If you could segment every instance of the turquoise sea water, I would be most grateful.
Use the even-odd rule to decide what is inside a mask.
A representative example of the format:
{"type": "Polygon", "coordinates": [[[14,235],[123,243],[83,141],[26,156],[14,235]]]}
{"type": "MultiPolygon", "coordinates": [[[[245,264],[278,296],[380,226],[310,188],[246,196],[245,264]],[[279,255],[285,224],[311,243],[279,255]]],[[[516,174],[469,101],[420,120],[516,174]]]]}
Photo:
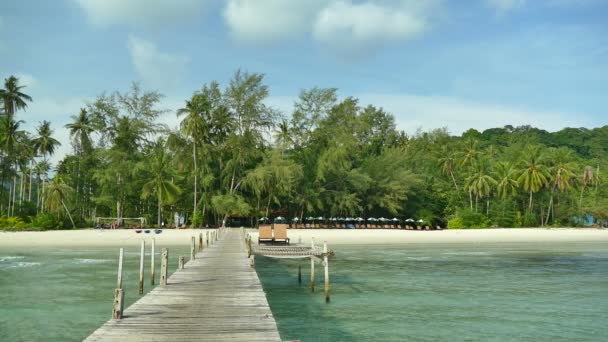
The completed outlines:
{"type": "MultiPolygon", "coordinates": [[[[119,248],[55,248],[51,249],[9,248],[0,247],[0,341],[14,342],[21,341],[81,341],[111,317],[111,308],[113,300],[113,291],[116,286],[118,255],[119,248]]],[[[126,305],[130,305],[139,298],[138,289],[140,247],[125,248],[123,268],[123,283],[126,305]]],[[[179,255],[189,255],[189,248],[169,247],[169,263],[171,272],[177,268],[177,259],[179,255]]],[[[147,248],[144,291],[150,291],[150,283],[149,244],[147,248]]],[[[160,245],[155,252],[156,282],[158,285],[160,270],[160,245]]]]}
{"type": "Polygon", "coordinates": [[[304,341],[608,341],[608,244],[579,244],[457,245],[353,246],[335,246],[336,257],[330,260],[331,302],[325,305],[323,290],[323,274],[321,265],[316,266],[317,293],[309,292],[309,261],[302,261],[256,258],[256,269],[260,275],[283,339],[300,339],[304,341]],[[303,285],[297,285],[297,264],[301,262],[303,285]]]}
{"type": "MultiPolygon", "coordinates": [[[[323,294],[323,274],[321,264],[316,267],[317,293],[309,291],[309,261],[301,261],[303,284],[297,285],[297,261],[256,258],[256,269],[261,278],[283,339],[299,339],[306,341],[608,341],[608,247],[605,243],[562,244],[474,245],[332,246],[337,255],[330,260],[332,301],[325,305],[323,294]]],[[[117,248],[62,248],[29,250],[0,248],[0,341],[80,341],[109,318],[116,278],[117,248]]],[[[137,299],[139,247],[126,248],[124,280],[127,306],[137,299]]],[[[177,255],[188,255],[188,248],[171,247],[170,265],[177,266],[177,255]]],[[[146,265],[146,290],[149,290],[149,265],[146,265]]]]}

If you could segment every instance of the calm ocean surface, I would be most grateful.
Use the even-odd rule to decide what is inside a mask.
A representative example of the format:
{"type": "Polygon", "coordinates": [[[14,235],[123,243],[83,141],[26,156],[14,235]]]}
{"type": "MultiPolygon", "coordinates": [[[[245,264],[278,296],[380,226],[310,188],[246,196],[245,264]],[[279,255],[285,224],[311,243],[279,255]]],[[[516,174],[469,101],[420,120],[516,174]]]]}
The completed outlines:
{"type": "MultiPolygon", "coordinates": [[[[309,291],[309,261],[256,258],[256,265],[283,339],[300,339],[304,341],[608,341],[608,246],[604,243],[573,243],[569,244],[487,244],[375,246],[332,246],[337,255],[330,261],[332,302],[324,304],[322,266],[317,264],[317,293],[309,291]],[[301,261],[303,284],[297,285],[297,266],[301,261]]],[[[80,341],[109,318],[116,275],[117,248],[72,249],[64,248],[32,250],[0,248],[0,341],[80,341]]],[[[124,281],[127,306],[137,299],[139,247],[126,248],[124,281]]],[[[177,255],[188,255],[188,250],[172,247],[170,251],[170,265],[177,265],[177,255]]],[[[146,290],[149,290],[149,264],[146,268],[146,290]]]]}

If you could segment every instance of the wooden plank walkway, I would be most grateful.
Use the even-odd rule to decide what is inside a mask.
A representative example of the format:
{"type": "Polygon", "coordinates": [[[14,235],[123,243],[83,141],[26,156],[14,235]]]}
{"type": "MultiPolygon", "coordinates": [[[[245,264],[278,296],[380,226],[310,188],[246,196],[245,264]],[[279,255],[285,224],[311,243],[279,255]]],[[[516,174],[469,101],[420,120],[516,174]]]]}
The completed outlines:
{"type": "Polygon", "coordinates": [[[238,230],[226,229],[221,239],[209,247],[205,246],[203,252],[196,255],[196,259],[187,263],[185,269],[179,270],[169,277],[167,288],[158,286],[125,310],[123,319],[109,321],[89,336],[85,341],[232,341],[281,341],[279,333],[257,274],[249,265],[244,244],[238,230]]]}

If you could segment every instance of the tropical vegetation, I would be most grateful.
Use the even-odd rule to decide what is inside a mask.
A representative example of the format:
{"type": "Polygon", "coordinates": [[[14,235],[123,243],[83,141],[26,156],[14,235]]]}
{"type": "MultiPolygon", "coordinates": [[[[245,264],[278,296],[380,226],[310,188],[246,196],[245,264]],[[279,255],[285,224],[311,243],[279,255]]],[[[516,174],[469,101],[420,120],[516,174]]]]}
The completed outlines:
{"type": "Polygon", "coordinates": [[[397,128],[394,116],[377,106],[363,104],[354,97],[339,98],[336,88],[314,88],[301,90],[291,113],[284,113],[266,104],[271,91],[264,83],[264,75],[239,70],[224,87],[214,80],[202,86],[174,113],[163,109],[163,97],[159,92],[143,90],[136,82],[125,92],[105,92],[84,105],[67,126],[71,141],[57,141],[51,121],[42,121],[33,133],[23,129],[28,104],[33,100],[15,76],[6,78],[0,93],[0,225],[12,229],[40,228],[49,229],[91,226],[95,217],[146,217],[150,223],[172,222],[175,212],[183,214],[189,226],[215,226],[219,224],[254,224],[259,217],[358,216],[414,218],[452,228],[489,227],[568,226],[582,224],[584,214],[605,221],[608,216],[608,188],[601,173],[608,168],[608,126],[596,128],[565,128],[554,133],[528,126],[494,128],[481,131],[471,129],[460,135],[451,135],[446,128],[408,134],[397,128]],[[72,151],[53,166],[50,159],[60,144],[71,144],[72,151]]]}

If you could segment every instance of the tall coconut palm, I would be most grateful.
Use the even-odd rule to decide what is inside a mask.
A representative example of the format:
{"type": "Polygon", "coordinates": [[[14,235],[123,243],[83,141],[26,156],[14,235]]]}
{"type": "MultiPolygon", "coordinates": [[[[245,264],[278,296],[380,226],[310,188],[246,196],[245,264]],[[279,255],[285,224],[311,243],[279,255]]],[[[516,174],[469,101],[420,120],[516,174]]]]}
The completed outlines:
{"type": "Polygon", "coordinates": [[[479,159],[472,163],[473,174],[468,177],[465,184],[465,188],[471,193],[475,194],[476,200],[475,207],[477,211],[477,203],[479,198],[487,198],[487,204],[486,213],[489,213],[489,196],[493,186],[497,183],[491,174],[489,161],[485,159],[479,159]]]}
{"type": "Polygon", "coordinates": [[[517,193],[518,184],[517,181],[517,171],[511,163],[507,162],[499,162],[494,165],[493,171],[493,175],[497,182],[496,187],[499,198],[504,199],[517,193]]]}
{"type": "Polygon", "coordinates": [[[529,147],[523,152],[524,157],[520,162],[521,169],[520,170],[520,174],[517,180],[520,185],[529,193],[529,210],[532,211],[533,199],[533,194],[537,192],[546,185],[547,185],[549,176],[549,171],[545,163],[545,157],[541,152],[540,147],[529,147]]]}
{"type": "Polygon", "coordinates": [[[54,131],[51,129],[49,121],[44,120],[37,129],[37,137],[33,139],[34,146],[37,152],[41,154],[46,161],[47,156],[53,156],[56,147],[62,145],[59,141],[52,137],[54,131]]]}
{"type": "Polygon", "coordinates": [[[73,122],[65,125],[65,127],[69,129],[70,137],[75,151],[77,155],[80,155],[86,151],[90,150],[92,146],[91,139],[91,135],[94,131],[94,127],[91,119],[86,110],[82,107],[78,116],[71,115],[73,122]]]}
{"type": "MultiPolygon", "coordinates": [[[[20,129],[20,125],[24,122],[20,120],[16,121],[11,117],[7,117],[0,119],[0,152],[1,170],[2,176],[0,180],[0,185],[4,185],[8,177],[10,183],[8,201],[8,215],[10,216],[14,210],[14,198],[16,183],[16,165],[19,158],[18,153],[19,147],[27,140],[27,136],[26,132],[20,129]]],[[[0,191],[4,192],[4,186],[0,186],[0,191]]]]}
{"type": "MultiPolygon", "coordinates": [[[[193,195],[194,193],[193,204],[193,218],[196,215],[198,202],[197,198],[198,188],[198,165],[197,161],[198,157],[197,152],[197,145],[202,144],[208,133],[207,125],[203,114],[210,110],[210,103],[203,94],[195,94],[192,99],[186,102],[186,106],[177,111],[177,117],[185,116],[181,123],[181,131],[192,140],[192,148],[194,184],[193,195]]],[[[202,220],[198,223],[202,224],[202,220]]]]}
{"type": "Polygon", "coordinates": [[[11,76],[6,78],[4,84],[4,89],[0,89],[0,99],[2,99],[4,109],[4,113],[8,118],[12,118],[17,110],[27,108],[27,104],[26,101],[31,102],[32,98],[28,95],[22,92],[22,89],[26,87],[23,85],[19,85],[19,80],[16,76],[11,76]]]}
{"type": "Polygon", "coordinates": [[[582,208],[583,196],[585,189],[589,186],[591,186],[598,183],[599,179],[596,173],[595,175],[593,169],[591,166],[587,165],[583,170],[581,191],[579,203],[579,207],[582,213],[582,208]]]}
{"type": "Polygon", "coordinates": [[[573,162],[574,158],[573,151],[566,148],[549,149],[549,160],[550,164],[549,169],[550,175],[549,179],[551,188],[550,194],[550,198],[548,206],[547,213],[544,224],[548,224],[552,212],[555,217],[554,200],[555,191],[564,192],[570,189],[574,180],[574,170],[575,166],[573,162]]]}
{"type": "Polygon", "coordinates": [[[293,141],[292,137],[292,133],[286,120],[282,120],[279,124],[278,128],[275,130],[274,135],[275,142],[283,149],[291,147],[293,141]]]}
{"type": "Polygon", "coordinates": [[[65,203],[65,202],[69,196],[73,191],[71,187],[67,185],[58,174],[47,186],[44,192],[45,204],[49,211],[57,213],[64,209],[70,220],[73,228],[76,228],[74,221],[68,208],[65,203]]]}
{"type": "Polygon", "coordinates": [[[156,194],[158,204],[158,214],[157,221],[159,228],[161,225],[161,216],[162,205],[172,203],[177,197],[181,193],[181,189],[170,180],[176,176],[171,164],[171,158],[165,146],[165,142],[162,138],[153,143],[150,149],[148,159],[137,167],[135,172],[142,172],[146,169],[149,175],[147,182],[143,185],[141,197],[146,198],[156,194]]]}
{"type": "Polygon", "coordinates": [[[457,165],[457,154],[453,153],[449,151],[447,145],[442,145],[440,152],[440,156],[438,160],[441,170],[444,175],[449,175],[453,181],[454,187],[458,192],[459,188],[454,175],[454,172],[457,165]]]}
{"type": "MultiPolygon", "coordinates": [[[[478,140],[472,138],[468,138],[464,143],[464,149],[458,153],[460,161],[460,165],[463,167],[470,167],[475,160],[477,159],[480,154],[478,150],[478,140]]],[[[472,191],[468,189],[470,209],[473,209],[472,191]]]]}
{"type": "Polygon", "coordinates": [[[44,210],[43,206],[44,200],[43,194],[45,190],[45,183],[51,168],[50,164],[46,161],[42,161],[37,163],[34,169],[35,174],[37,179],[37,208],[42,208],[42,212],[44,210]]]}

